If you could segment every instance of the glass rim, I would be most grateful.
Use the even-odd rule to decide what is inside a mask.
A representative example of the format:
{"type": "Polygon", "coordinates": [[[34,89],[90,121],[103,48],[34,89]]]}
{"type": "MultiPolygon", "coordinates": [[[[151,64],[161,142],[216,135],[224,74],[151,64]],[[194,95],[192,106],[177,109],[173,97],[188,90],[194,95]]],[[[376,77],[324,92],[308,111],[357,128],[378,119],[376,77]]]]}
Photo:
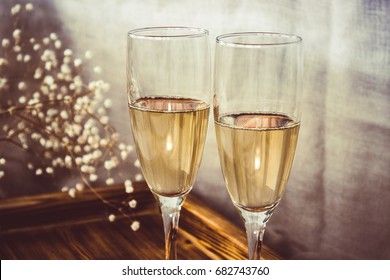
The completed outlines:
{"type": "Polygon", "coordinates": [[[133,29],[128,32],[128,38],[151,39],[171,39],[194,38],[201,37],[209,35],[209,31],[206,29],[196,27],[174,26],[158,26],[154,27],[148,27],[133,29]],[[176,34],[173,32],[170,34],[163,34],[164,31],[182,31],[184,32],[176,34]],[[160,31],[160,33],[153,34],[158,31],[160,31]]]}
{"type": "Polygon", "coordinates": [[[233,33],[223,34],[216,37],[216,43],[220,45],[235,47],[257,48],[277,46],[283,46],[299,44],[303,42],[302,37],[296,35],[284,33],[270,32],[237,32],[233,33]],[[255,37],[261,38],[274,39],[274,41],[264,42],[247,42],[229,41],[226,39],[239,38],[239,37],[250,38],[257,38],[255,37]],[[286,39],[283,41],[276,41],[276,38],[281,39],[279,38],[286,39]]]}

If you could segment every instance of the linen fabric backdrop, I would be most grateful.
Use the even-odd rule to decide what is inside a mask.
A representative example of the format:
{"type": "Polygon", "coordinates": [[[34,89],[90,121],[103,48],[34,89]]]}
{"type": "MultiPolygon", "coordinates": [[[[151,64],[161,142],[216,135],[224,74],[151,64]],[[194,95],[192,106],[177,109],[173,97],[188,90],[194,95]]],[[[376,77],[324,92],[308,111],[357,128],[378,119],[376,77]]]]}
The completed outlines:
{"type": "MultiPolygon", "coordinates": [[[[321,1],[299,0],[295,1],[285,0],[268,1],[262,0],[223,0],[219,1],[191,0],[176,1],[172,0],[77,0],[61,1],[37,0],[32,2],[36,11],[40,10],[41,20],[40,31],[59,32],[65,36],[75,52],[81,55],[88,49],[94,53],[94,62],[102,67],[104,80],[111,84],[111,90],[107,96],[113,100],[113,109],[110,115],[117,130],[131,142],[131,134],[127,106],[125,68],[127,32],[131,29],[150,26],[194,26],[209,29],[212,54],[214,53],[215,37],[220,34],[242,31],[267,31],[298,34],[304,38],[304,70],[302,119],[300,135],[294,165],[285,195],[268,224],[264,239],[265,243],[286,259],[390,259],[390,155],[389,151],[390,135],[390,18],[390,1],[371,0],[321,1]]],[[[196,195],[212,207],[239,225],[243,225],[226,191],[219,164],[213,124],[211,120],[201,168],[191,195],[196,195]]],[[[58,191],[58,182],[45,183],[33,177],[12,176],[8,181],[0,181],[0,194],[2,198],[52,191],[58,191]]],[[[1,26],[10,18],[5,16],[16,1],[0,0],[1,26]]],[[[8,171],[16,175],[20,172],[17,162],[8,163],[8,171]]],[[[7,147],[0,143],[0,155],[7,147]]],[[[0,25],[0,32],[5,32],[0,25]]]]}

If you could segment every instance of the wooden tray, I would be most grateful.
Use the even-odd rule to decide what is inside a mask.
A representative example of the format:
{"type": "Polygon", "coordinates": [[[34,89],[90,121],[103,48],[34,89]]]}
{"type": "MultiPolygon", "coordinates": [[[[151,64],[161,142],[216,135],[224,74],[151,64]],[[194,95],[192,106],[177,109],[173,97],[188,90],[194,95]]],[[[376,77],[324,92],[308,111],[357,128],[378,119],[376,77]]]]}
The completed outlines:
{"type": "MultiPolygon", "coordinates": [[[[76,194],[76,198],[72,198],[66,193],[58,193],[4,200],[0,201],[0,259],[93,259],[97,260],[106,259],[118,260],[123,259],[164,259],[164,241],[162,221],[156,201],[144,182],[134,183],[135,192],[131,194],[125,194],[123,185],[104,187],[96,189],[97,194],[110,203],[124,209],[130,209],[126,205],[129,200],[135,198],[138,203],[136,208],[125,217],[117,214],[115,222],[109,222],[107,217],[111,213],[115,213],[114,209],[104,205],[92,191],[85,191],[76,194]],[[131,222],[137,219],[140,223],[140,229],[135,232],[130,228],[131,222]]],[[[185,201],[181,214],[179,226],[178,251],[178,259],[247,259],[247,246],[244,231],[205,205],[191,193],[185,201]]],[[[262,258],[267,259],[281,259],[266,246],[263,246],[262,258]]]]}

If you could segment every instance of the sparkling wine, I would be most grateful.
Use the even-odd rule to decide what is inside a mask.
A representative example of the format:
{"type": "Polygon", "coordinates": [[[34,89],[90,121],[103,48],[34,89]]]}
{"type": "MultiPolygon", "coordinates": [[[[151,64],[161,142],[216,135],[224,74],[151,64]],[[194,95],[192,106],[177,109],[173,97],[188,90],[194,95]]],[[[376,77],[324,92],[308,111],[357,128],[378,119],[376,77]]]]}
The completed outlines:
{"type": "Polygon", "coordinates": [[[152,191],[160,195],[167,196],[177,196],[189,192],[195,180],[200,164],[203,152],[207,131],[209,111],[209,105],[205,102],[193,99],[165,97],[145,97],[137,100],[129,105],[129,109],[134,140],[137,153],[145,179],[152,191]]]}
{"type": "Polygon", "coordinates": [[[236,206],[251,211],[262,211],[272,208],[280,201],[285,189],[292,165],[299,131],[300,123],[284,115],[264,113],[236,113],[238,114],[221,115],[215,123],[218,147],[221,166],[226,185],[232,199],[236,206]]]}

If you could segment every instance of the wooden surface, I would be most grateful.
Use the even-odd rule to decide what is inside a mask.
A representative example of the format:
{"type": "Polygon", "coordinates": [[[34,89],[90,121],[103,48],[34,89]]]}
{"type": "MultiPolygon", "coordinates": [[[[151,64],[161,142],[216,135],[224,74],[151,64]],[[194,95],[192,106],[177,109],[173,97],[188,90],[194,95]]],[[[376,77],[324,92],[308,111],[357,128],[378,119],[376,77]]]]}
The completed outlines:
{"type": "MultiPolygon", "coordinates": [[[[108,222],[108,215],[116,212],[110,207],[104,205],[91,191],[84,191],[77,194],[76,198],[69,197],[67,193],[59,193],[5,200],[0,201],[0,259],[7,259],[121,259],[164,259],[164,240],[161,216],[156,201],[144,182],[134,184],[135,192],[127,195],[121,185],[96,189],[99,195],[118,208],[129,209],[126,205],[128,201],[134,198],[138,201],[137,207],[126,214],[129,216],[117,215],[115,222],[108,222]],[[135,232],[131,230],[130,226],[133,220],[140,220],[140,229],[135,232]]],[[[187,198],[182,209],[179,226],[178,259],[247,259],[247,247],[244,231],[207,207],[191,193],[187,198]]],[[[264,245],[262,256],[266,259],[278,259],[277,255],[264,245]]]]}

